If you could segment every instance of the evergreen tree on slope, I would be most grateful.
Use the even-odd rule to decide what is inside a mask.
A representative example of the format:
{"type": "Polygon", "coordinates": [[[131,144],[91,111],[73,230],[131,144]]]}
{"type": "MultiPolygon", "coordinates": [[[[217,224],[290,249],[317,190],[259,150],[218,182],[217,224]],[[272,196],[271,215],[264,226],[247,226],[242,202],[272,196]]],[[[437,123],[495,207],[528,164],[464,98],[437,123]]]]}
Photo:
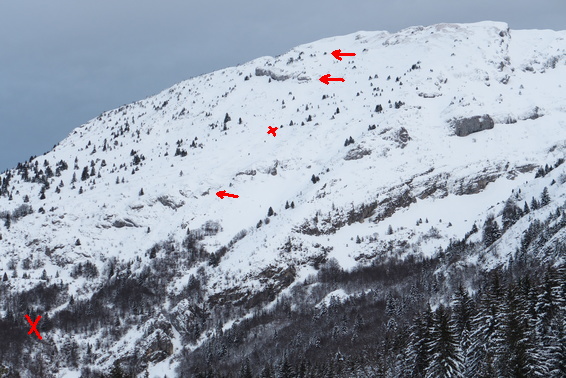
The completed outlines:
{"type": "Polygon", "coordinates": [[[408,343],[406,355],[407,355],[406,364],[404,368],[404,375],[407,377],[423,377],[430,363],[430,358],[428,346],[431,340],[430,337],[430,331],[432,327],[432,311],[428,305],[427,309],[416,318],[413,325],[410,330],[409,342],[408,343]]]}
{"type": "Polygon", "coordinates": [[[470,363],[465,372],[465,376],[470,376],[482,378],[494,377],[498,375],[495,369],[495,363],[498,359],[500,352],[497,341],[501,338],[502,328],[501,307],[501,303],[503,299],[503,289],[500,283],[499,271],[492,272],[491,282],[479,299],[478,311],[472,322],[473,331],[471,336],[470,353],[470,363]]]}
{"type": "Polygon", "coordinates": [[[428,353],[430,356],[430,363],[426,371],[425,377],[430,378],[442,378],[461,377],[461,358],[457,339],[455,333],[455,328],[454,324],[451,320],[449,311],[441,304],[434,313],[433,318],[433,325],[430,332],[430,341],[428,344],[428,353]]]}

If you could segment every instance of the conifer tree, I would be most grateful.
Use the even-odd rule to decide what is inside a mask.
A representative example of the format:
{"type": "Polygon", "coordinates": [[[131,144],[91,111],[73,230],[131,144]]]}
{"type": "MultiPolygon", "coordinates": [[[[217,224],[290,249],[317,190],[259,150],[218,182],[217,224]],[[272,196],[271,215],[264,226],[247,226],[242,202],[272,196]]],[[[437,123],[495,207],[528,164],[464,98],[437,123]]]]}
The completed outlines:
{"type": "Polygon", "coordinates": [[[500,229],[498,223],[494,218],[493,214],[489,214],[484,224],[483,233],[483,237],[484,245],[487,247],[491,246],[501,235],[500,229]]]}
{"type": "Polygon", "coordinates": [[[84,181],[88,180],[89,176],[90,177],[89,173],[88,168],[89,167],[85,166],[81,175],[81,180],[84,181]]]}
{"type": "Polygon", "coordinates": [[[503,337],[499,340],[502,355],[498,362],[497,370],[500,374],[506,376],[526,377],[531,375],[532,371],[530,366],[534,361],[532,353],[531,322],[527,297],[528,293],[515,285],[509,285],[507,289],[503,308],[503,337]]]}
{"type": "Polygon", "coordinates": [[[124,372],[123,371],[118,360],[115,360],[115,361],[112,368],[110,372],[109,378],[125,378],[124,372]]]}
{"type": "Polygon", "coordinates": [[[430,363],[429,344],[431,340],[430,337],[430,331],[432,327],[432,312],[429,305],[425,311],[418,315],[410,329],[410,335],[406,353],[407,357],[405,365],[403,369],[404,373],[403,376],[410,377],[424,377],[430,363]]]}
{"type": "Polygon", "coordinates": [[[460,337],[464,331],[471,332],[471,324],[472,318],[474,313],[473,304],[467,289],[466,290],[461,283],[456,290],[452,301],[453,317],[454,326],[455,326],[456,335],[460,337]]]}
{"type": "Polygon", "coordinates": [[[479,377],[486,378],[498,375],[495,368],[498,359],[499,361],[502,354],[498,344],[502,336],[503,322],[503,311],[501,307],[503,300],[503,289],[500,282],[500,275],[498,271],[491,272],[490,282],[485,293],[480,299],[477,313],[472,322],[473,331],[471,336],[470,351],[470,360],[465,372],[465,377],[479,377]]]}
{"type": "Polygon", "coordinates": [[[544,187],[542,194],[541,192],[541,197],[540,206],[543,207],[549,204],[551,201],[547,187],[544,187]]]}
{"type": "Polygon", "coordinates": [[[503,229],[506,230],[514,224],[520,219],[521,215],[521,209],[517,206],[512,198],[508,198],[503,209],[502,216],[503,229]]]}
{"type": "Polygon", "coordinates": [[[279,371],[277,377],[280,378],[294,378],[295,376],[293,372],[293,370],[288,360],[288,358],[286,354],[279,368],[279,371]]]}
{"type": "Polygon", "coordinates": [[[566,370],[566,363],[564,359],[566,356],[566,348],[564,334],[565,305],[566,301],[563,268],[561,276],[555,269],[548,269],[545,274],[543,281],[536,299],[534,325],[534,329],[537,345],[538,352],[535,356],[534,373],[537,376],[557,377],[566,370]]]}
{"type": "Polygon", "coordinates": [[[531,205],[531,210],[535,211],[535,210],[539,209],[540,206],[538,201],[533,197],[532,196],[531,205]]]}
{"type": "Polygon", "coordinates": [[[253,378],[253,375],[250,367],[250,363],[249,358],[246,358],[244,362],[242,364],[238,378],[253,378]]]}
{"type": "Polygon", "coordinates": [[[434,313],[432,321],[432,327],[430,331],[430,340],[427,346],[429,348],[428,353],[430,357],[430,364],[426,370],[426,377],[434,378],[447,377],[461,377],[461,358],[453,323],[450,319],[449,311],[441,304],[434,313]]]}

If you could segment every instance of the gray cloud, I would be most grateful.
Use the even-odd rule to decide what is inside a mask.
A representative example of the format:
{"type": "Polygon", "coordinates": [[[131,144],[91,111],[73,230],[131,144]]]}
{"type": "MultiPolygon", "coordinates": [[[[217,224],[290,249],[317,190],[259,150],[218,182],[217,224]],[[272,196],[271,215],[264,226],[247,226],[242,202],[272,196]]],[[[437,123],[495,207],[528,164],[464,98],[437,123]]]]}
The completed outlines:
{"type": "Polygon", "coordinates": [[[381,30],[396,31],[412,25],[426,25],[443,22],[472,22],[486,20],[506,21],[514,29],[566,29],[566,2],[562,0],[503,0],[496,2],[484,0],[430,0],[380,1],[376,0],[324,1],[238,1],[216,0],[203,2],[134,0],[80,2],[75,0],[44,0],[12,1],[0,0],[0,171],[48,150],[76,127],[106,110],[144,98],[184,79],[266,55],[278,55],[297,45],[330,36],[351,33],[361,30],[381,30]]]}

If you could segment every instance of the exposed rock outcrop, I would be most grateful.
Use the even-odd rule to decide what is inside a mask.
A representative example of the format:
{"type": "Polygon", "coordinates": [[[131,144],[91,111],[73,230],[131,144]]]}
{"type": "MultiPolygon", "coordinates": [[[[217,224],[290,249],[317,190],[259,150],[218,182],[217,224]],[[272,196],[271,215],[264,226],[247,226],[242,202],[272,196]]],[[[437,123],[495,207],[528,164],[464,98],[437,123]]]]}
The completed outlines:
{"type": "Polygon", "coordinates": [[[174,210],[176,210],[181,207],[186,203],[182,200],[177,202],[172,198],[169,196],[165,195],[163,196],[159,196],[157,199],[158,203],[159,202],[164,206],[168,207],[174,210]]]}
{"type": "Polygon", "coordinates": [[[138,227],[138,225],[134,222],[131,220],[127,218],[123,219],[119,219],[114,221],[112,225],[112,226],[117,228],[130,227],[138,227]]]}
{"type": "Polygon", "coordinates": [[[257,67],[255,71],[255,75],[258,76],[268,76],[274,80],[279,81],[283,81],[287,80],[292,77],[291,76],[291,75],[283,73],[283,71],[275,69],[269,69],[258,67],[257,67]]]}
{"type": "Polygon", "coordinates": [[[140,346],[143,351],[143,359],[146,361],[155,363],[163,360],[173,354],[173,346],[171,338],[173,337],[172,326],[170,322],[166,320],[162,314],[156,319],[151,319],[144,325],[144,335],[140,346]]]}
{"type": "Polygon", "coordinates": [[[456,119],[451,121],[451,125],[454,129],[456,135],[462,137],[466,136],[470,134],[485,130],[492,129],[494,126],[494,120],[488,115],[487,114],[480,116],[472,116],[474,117],[456,119]]]}
{"type": "Polygon", "coordinates": [[[368,149],[366,149],[360,146],[358,146],[354,148],[350,150],[349,150],[344,158],[344,160],[357,160],[362,159],[365,155],[370,155],[372,151],[368,149]]]}
{"type": "Polygon", "coordinates": [[[401,127],[396,133],[395,138],[396,142],[397,142],[400,148],[404,148],[407,144],[410,139],[411,141],[411,137],[409,135],[408,131],[403,127],[401,127]]]}
{"type": "Polygon", "coordinates": [[[283,72],[283,70],[275,68],[267,68],[257,67],[255,71],[255,76],[268,76],[272,79],[278,81],[284,81],[289,79],[296,78],[299,82],[310,81],[310,78],[304,75],[305,74],[283,72]]]}

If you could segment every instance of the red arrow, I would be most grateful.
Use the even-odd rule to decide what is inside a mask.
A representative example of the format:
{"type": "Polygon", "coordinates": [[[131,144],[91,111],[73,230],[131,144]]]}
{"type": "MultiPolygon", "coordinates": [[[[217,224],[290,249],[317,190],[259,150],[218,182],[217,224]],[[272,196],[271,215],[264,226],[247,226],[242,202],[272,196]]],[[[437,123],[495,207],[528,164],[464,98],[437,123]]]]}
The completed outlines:
{"type": "Polygon", "coordinates": [[[345,80],[342,78],[330,78],[330,74],[325,74],[327,75],[323,75],[319,80],[325,84],[328,85],[330,81],[340,81],[344,82],[345,80]]]}
{"type": "Polygon", "coordinates": [[[335,50],[331,53],[336,59],[341,61],[342,60],[341,56],[354,56],[357,54],[353,53],[342,53],[340,49],[336,50],[335,50]]]}
{"type": "Polygon", "coordinates": [[[224,190],[223,191],[219,191],[215,194],[222,199],[224,198],[224,196],[233,198],[237,198],[240,196],[228,193],[224,190]]]}

